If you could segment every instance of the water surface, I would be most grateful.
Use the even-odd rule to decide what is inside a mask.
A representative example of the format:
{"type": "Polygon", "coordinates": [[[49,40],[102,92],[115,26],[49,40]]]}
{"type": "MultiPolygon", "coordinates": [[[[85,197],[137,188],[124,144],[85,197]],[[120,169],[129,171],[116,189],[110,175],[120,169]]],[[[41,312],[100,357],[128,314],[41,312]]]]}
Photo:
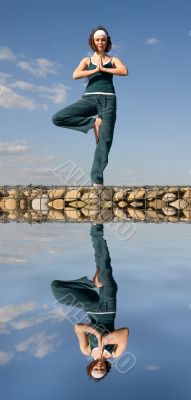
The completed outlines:
{"type": "Polygon", "coordinates": [[[136,223],[135,232],[126,240],[117,233],[116,224],[104,224],[104,234],[110,254],[114,278],[118,286],[115,328],[127,326],[130,332],[126,354],[130,356],[125,367],[121,364],[113,364],[110,373],[97,384],[87,378],[86,369],[89,359],[81,353],[72,323],[65,314],[66,307],[55,307],[55,300],[51,288],[51,282],[55,280],[71,280],[86,276],[91,280],[95,272],[95,265],[94,251],[90,234],[91,224],[62,224],[30,225],[9,223],[1,226],[0,236],[2,245],[0,252],[1,269],[0,348],[1,390],[4,399],[9,400],[27,397],[27,399],[58,399],[89,398],[96,399],[98,395],[107,395],[113,400],[121,393],[133,399],[170,399],[190,399],[190,333],[191,329],[190,252],[190,225],[180,224],[148,224],[136,223]]]}

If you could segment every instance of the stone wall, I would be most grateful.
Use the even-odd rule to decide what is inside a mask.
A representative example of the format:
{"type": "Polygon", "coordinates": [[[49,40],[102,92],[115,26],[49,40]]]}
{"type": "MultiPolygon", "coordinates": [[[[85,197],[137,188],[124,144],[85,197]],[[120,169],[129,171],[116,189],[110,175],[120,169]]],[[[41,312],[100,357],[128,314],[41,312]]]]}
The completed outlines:
{"type": "Polygon", "coordinates": [[[98,188],[90,186],[85,187],[61,186],[19,186],[0,186],[0,222],[18,221],[19,222],[51,222],[55,221],[66,222],[79,222],[92,221],[97,222],[122,221],[165,222],[191,222],[191,186],[144,186],[140,187],[134,186],[105,186],[102,188],[98,188]]]}

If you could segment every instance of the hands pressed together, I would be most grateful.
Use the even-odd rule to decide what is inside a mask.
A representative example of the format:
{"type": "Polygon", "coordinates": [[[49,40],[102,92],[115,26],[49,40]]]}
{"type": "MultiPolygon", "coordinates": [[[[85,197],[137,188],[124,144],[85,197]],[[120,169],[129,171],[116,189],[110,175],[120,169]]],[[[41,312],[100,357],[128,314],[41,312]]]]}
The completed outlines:
{"type": "Polygon", "coordinates": [[[97,331],[96,334],[96,336],[98,340],[98,349],[100,358],[101,358],[104,350],[104,346],[107,345],[107,338],[108,334],[104,333],[104,334],[97,331]]]}
{"type": "Polygon", "coordinates": [[[98,349],[99,357],[103,357],[102,356],[104,350],[104,346],[111,340],[112,333],[111,332],[107,333],[104,333],[99,331],[95,328],[90,325],[81,323],[77,323],[76,325],[75,323],[75,331],[79,338],[79,334],[81,338],[81,334],[85,335],[88,333],[94,334],[97,338],[98,342],[98,349]]]}
{"type": "Polygon", "coordinates": [[[99,55],[97,66],[95,71],[97,72],[104,71],[105,71],[105,69],[103,65],[102,58],[102,57],[103,56],[99,55]]]}

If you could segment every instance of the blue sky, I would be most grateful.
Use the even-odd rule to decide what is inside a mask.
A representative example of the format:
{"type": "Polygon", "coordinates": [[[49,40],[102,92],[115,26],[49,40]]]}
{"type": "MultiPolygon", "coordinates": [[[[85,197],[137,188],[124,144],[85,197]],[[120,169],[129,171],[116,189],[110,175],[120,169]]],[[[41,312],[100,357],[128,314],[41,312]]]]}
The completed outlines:
{"type": "Polygon", "coordinates": [[[93,131],[89,131],[88,135],[78,132],[52,126],[51,117],[56,111],[80,99],[85,89],[85,80],[72,81],[72,72],[82,58],[91,53],[88,43],[88,36],[92,28],[100,24],[104,24],[109,31],[114,45],[110,55],[118,56],[127,66],[130,74],[126,77],[114,76],[118,104],[117,119],[113,144],[109,158],[109,164],[105,172],[105,184],[129,184],[134,185],[157,184],[191,184],[191,174],[190,150],[191,142],[190,132],[191,124],[190,110],[191,96],[191,82],[190,78],[191,62],[191,3],[187,0],[165,0],[160,1],[150,0],[99,1],[64,2],[59,0],[27,2],[23,0],[18,0],[14,2],[1,0],[0,48],[0,119],[1,123],[0,150],[0,184],[62,184],[53,171],[70,159],[88,180],[95,148],[95,142],[93,131]]]}

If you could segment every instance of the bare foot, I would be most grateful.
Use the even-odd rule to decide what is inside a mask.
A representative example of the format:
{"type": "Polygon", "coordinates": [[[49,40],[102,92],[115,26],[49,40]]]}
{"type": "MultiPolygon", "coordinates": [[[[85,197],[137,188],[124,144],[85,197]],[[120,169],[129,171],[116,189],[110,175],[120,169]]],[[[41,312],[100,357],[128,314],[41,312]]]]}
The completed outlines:
{"type": "Polygon", "coordinates": [[[103,286],[100,280],[99,279],[99,267],[96,267],[96,272],[92,280],[94,284],[95,284],[97,288],[99,288],[103,286]]]}
{"type": "Polygon", "coordinates": [[[100,118],[96,118],[95,122],[93,126],[94,131],[95,135],[96,143],[97,145],[99,141],[99,128],[102,122],[102,119],[100,118]]]}

